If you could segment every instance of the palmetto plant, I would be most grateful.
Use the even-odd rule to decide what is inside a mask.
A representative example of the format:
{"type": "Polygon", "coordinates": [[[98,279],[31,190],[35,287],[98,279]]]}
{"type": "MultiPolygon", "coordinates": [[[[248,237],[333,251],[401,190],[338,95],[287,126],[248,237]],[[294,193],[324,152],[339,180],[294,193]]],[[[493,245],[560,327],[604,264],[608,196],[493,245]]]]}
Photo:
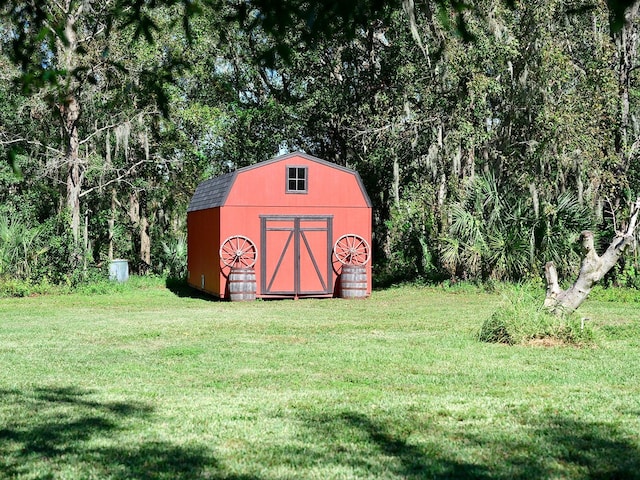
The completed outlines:
{"type": "Polygon", "coordinates": [[[11,276],[16,278],[25,279],[30,277],[32,268],[37,261],[39,255],[46,251],[43,249],[39,249],[36,241],[40,234],[40,229],[36,227],[30,227],[16,216],[6,215],[0,215],[0,276],[11,276]]]}
{"type": "Polygon", "coordinates": [[[483,258],[487,248],[486,233],[481,213],[473,209],[467,209],[464,204],[455,204],[451,206],[450,213],[451,222],[449,230],[449,234],[442,251],[443,261],[453,273],[461,267],[463,276],[476,277],[482,272],[483,258]]]}
{"type": "Polygon", "coordinates": [[[538,257],[546,261],[553,261],[561,274],[565,275],[578,268],[580,256],[576,248],[579,235],[584,229],[594,229],[592,215],[588,207],[581,205],[577,198],[568,192],[559,196],[554,205],[548,204],[543,206],[540,217],[535,225],[536,249],[538,257]]]}
{"type": "Polygon", "coordinates": [[[529,264],[529,251],[520,239],[523,235],[512,227],[522,223],[519,216],[513,214],[513,208],[499,191],[495,177],[489,173],[478,176],[466,186],[460,201],[451,205],[449,209],[450,226],[441,244],[441,260],[451,274],[471,278],[487,278],[504,279],[521,273],[529,264]]]}
{"type": "Polygon", "coordinates": [[[477,177],[467,185],[460,201],[451,205],[449,209],[449,227],[441,241],[440,260],[451,275],[473,278],[504,280],[517,280],[529,275],[539,273],[546,261],[552,260],[563,270],[567,271],[578,264],[575,241],[582,230],[590,226],[591,216],[588,208],[580,204],[574,196],[568,193],[560,195],[555,202],[546,202],[540,212],[533,211],[530,198],[517,192],[503,192],[499,190],[495,177],[489,173],[477,177]]]}
{"type": "Polygon", "coordinates": [[[178,236],[166,242],[162,242],[162,250],[163,258],[162,263],[166,274],[174,278],[182,278],[186,277],[187,249],[187,244],[185,236],[178,236]]]}

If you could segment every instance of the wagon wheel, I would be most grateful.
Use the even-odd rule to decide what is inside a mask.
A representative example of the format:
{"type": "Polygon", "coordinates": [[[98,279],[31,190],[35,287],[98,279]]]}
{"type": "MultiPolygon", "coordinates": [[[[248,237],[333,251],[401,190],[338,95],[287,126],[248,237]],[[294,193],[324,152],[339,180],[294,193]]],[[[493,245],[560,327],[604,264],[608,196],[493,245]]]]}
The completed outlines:
{"type": "Polygon", "coordinates": [[[231,267],[249,268],[255,264],[257,257],[257,250],[255,244],[247,237],[239,235],[235,235],[227,238],[222,244],[220,248],[219,254],[222,261],[226,266],[231,267]]]}
{"type": "Polygon", "coordinates": [[[354,234],[347,234],[338,238],[338,239],[335,243],[333,252],[337,260],[344,265],[352,265],[361,266],[366,264],[370,258],[370,247],[366,240],[361,236],[354,234]]]}

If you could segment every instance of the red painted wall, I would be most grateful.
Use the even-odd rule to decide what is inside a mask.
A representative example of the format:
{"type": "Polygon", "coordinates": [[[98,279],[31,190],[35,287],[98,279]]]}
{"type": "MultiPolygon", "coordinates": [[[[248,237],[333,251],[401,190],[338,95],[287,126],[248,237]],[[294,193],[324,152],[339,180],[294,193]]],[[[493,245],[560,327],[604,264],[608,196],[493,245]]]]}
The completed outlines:
{"type": "Polygon", "coordinates": [[[226,201],[224,206],[276,206],[299,207],[368,207],[355,176],[351,173],[300,157],[295,157],[278,162],[268,163],[260,167],[240,172],[226,201]],[[298,193],[286,193],[286,166],[306,166],[308,170],[308,192],[304,194],[298,193]]]}
{"type": "MultiPolygon", "coordinates": [[[[257,292],[259,293],[263,290],[260,281],[260,258],[261,250],[260,245],[261,233],[260,215],[288,215],[292,216],[313,215],[333,215],[333,230],[331,242],[331,247],[339,237],[346,234],[354,233],[361,236],[371,245],[371,209],[367,207],[296,207],[286,206],[282,207],[234,206],[226,206],[221,209],[220,223],[221,227],[220,236],[221,241],[233,235],[243,235],[249,237],[257,245],[259,258],[256,264],[257,292]]],[[[224,290],[229,268],[225,267],[220,273],[221,296],[224,296],[224,290]]],[[[371,279],[371,260],[367,265],[368,278],[371,279]]],[[[337,278],[334,271],[330,280],[333,286],[337,278]]],[[[369,281],[368,293],[370,293],[371,281],[369,281]]],[[[273,263],[279,259],[271,259],[273,263]]]]}
{"type": "Polygon", "coordinates": [[[187,239],[188,257],[187,261],[188,283],[192,286],[214,295],[221,296],[221,282],[219,258],[220,232],[220,208],[215,208],[190,212],[187,216],[187,225],[188,235],[187,239]],[[204,275],[204,287],[202,283],[202,275],[204,275]]]}

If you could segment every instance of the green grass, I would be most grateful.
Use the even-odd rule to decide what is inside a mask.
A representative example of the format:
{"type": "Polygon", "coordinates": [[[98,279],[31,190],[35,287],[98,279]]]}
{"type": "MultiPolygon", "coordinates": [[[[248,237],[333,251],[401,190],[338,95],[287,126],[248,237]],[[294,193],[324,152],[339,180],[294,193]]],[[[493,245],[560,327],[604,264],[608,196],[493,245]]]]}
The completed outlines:
{"type": "Polygon", "coordinates": [[[588,301],[580,311],[588,320],[596,338],[593,347],[506,346],[479,342],[476,336],[484,320],[495,310],[505,294],[409,287],[377,291],[367,301],[319,300],[228,303],[175,294],[157,282],[134,283],[128,286],[88,293],[0,300],[0,477],[27,479],[349,479],[420,479],[425,478],[542,479],[640,478],[640,313],[635,302],[588,301]]]}

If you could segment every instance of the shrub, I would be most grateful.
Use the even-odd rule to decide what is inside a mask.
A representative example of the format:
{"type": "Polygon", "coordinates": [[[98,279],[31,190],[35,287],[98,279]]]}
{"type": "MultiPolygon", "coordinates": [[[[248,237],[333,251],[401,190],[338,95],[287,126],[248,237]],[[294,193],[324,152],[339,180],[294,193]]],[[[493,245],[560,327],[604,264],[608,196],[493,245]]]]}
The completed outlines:
{"type": "Polygon", "coordinates": [[[507,345],[525,344],[535,341],[547,341],[554,344],[565,344],[578,345],[591,343],[593,339],[593,333],[590,327],[584,325],[576,314],[557,316],[551,313],[543,307],[543,300],[519,289],[514,289],[510,298],[487,319],[483,323],[478,334],[478,339],[484,342],[509,344],[507,345]]]}
{"type": "Polygon", "coordinates": [[[425,191],[419,194],[415,192],[408,193],[409,198],[403,199],[391,210],[389,219],[385,221],[386,235],[386,245],[377,262],[378,266],[375,277],[378,285],[387,285],[395,283],[428,279],[432,280],[439,277],[436,265],[435,250],[435,245],[430,244],[430,239],[437,237],[433,216],[428,204],[425,204],[425,198],[429,198],[429,193],[425,191]]]}
{"type": "Polygon", "coordinates": [[[498,310],[482,323],[483,324],[478,335],[480,341],[491,343],[496,343],[513,344],[515,340],[509,330],[510,323],[509,318],[501,314],[504,311],[498,310]]]}
{"type": "Polygon", "coordinates": [[[185,236],[178,236],[161,242],[162,249],[157,258],[158,263],[160,267],[160,271],[166,276],[178,279],[186,278],[187,270],[187,245],[185,236]]]}
{"type": "Polygon", "coordinates": [[[37,245],[41,230],[37,227],[32,227],[15,213],[11,214],[4,213],[0,215],[0,274],[8,275],[23,280],[29,279],[31,275],[33,267],[37,262],[39,255],[43,253],[37,245]]]}
{"type": "Polygon", "coordinates": [[[0,298],[13,297],[23,297],[53,293],[57,293],[61,290],[56,286],[50,283],[46,278],[36,283],[30,280],[24,280],[16,278],[0,277],[0,298]]]}

